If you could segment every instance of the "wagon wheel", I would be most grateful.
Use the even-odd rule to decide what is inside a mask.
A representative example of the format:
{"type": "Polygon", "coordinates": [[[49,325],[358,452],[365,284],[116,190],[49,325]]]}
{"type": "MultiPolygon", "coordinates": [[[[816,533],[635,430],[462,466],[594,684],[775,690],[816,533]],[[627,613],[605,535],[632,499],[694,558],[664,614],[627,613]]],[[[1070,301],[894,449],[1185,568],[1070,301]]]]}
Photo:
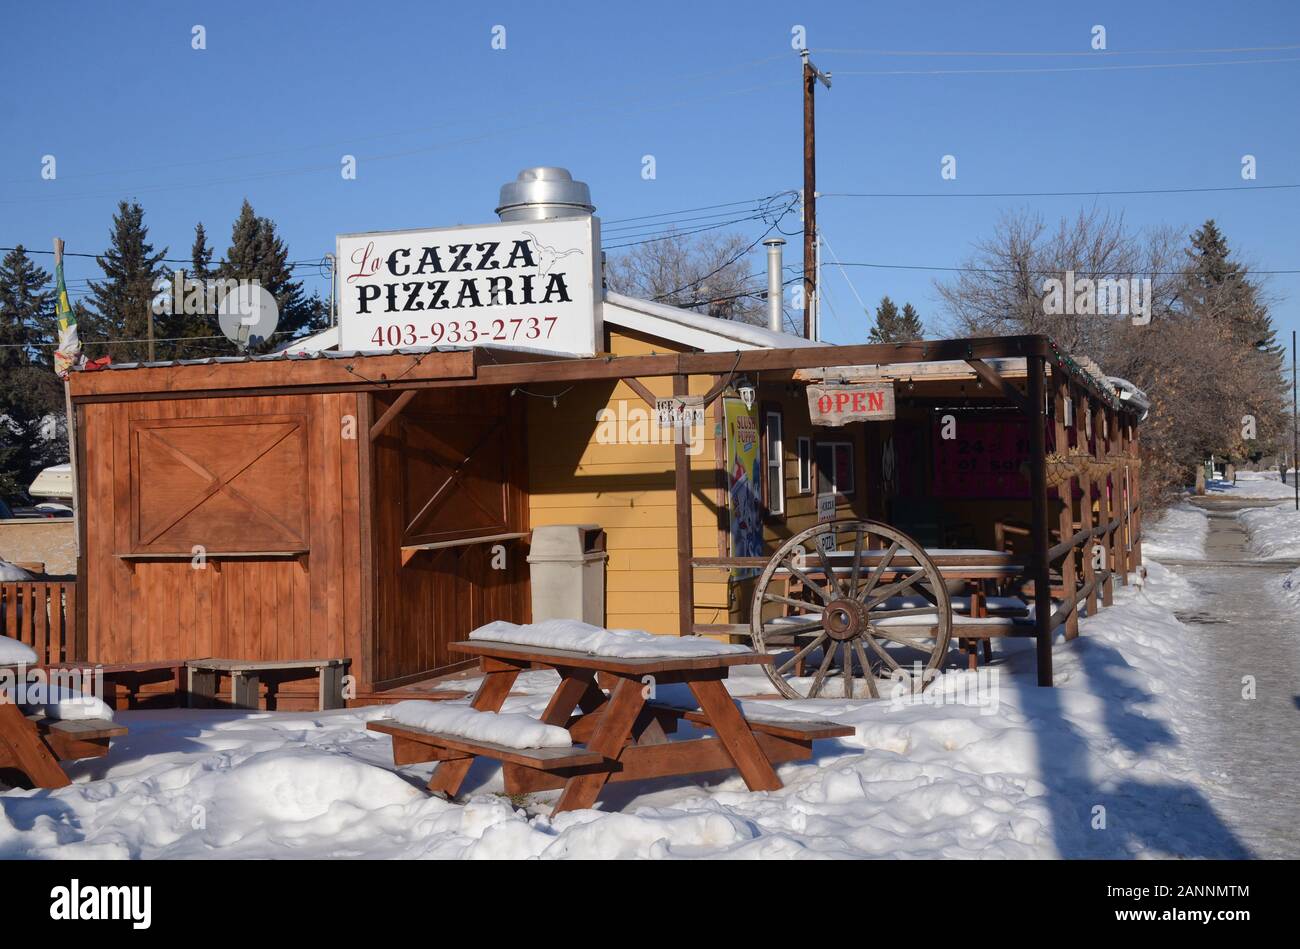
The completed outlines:
{"type": "Polygon", "coordinates": [[[780,693],[789,698],[877,697],[879,678],[901,682],[908,691],[923,690],[947,655],[952,623],[949,597],[942,575],[921,544],[897,530],[875,521],[848,520],[824,523],[795,535],[776,552],[758,579],[751,607],[751,627],[754,649],[778,657],[765,671],[780,693]],[[791,596],[790,586],[802,586],[802,596],[791,596]]]}

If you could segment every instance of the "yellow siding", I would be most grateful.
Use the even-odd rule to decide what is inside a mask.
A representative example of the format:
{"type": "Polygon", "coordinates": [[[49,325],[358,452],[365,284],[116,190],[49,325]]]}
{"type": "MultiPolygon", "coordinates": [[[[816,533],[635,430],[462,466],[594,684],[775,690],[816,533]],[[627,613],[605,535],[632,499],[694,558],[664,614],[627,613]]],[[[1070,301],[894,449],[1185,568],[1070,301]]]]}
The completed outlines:
{"type": "MultiPolygon", "coordinates": [[[[598,441],[597,413],[606,407],[626,420],[625,429],[637,436],[638,414],[653,412],[634,391],[620,383],[578,383],[553,406],[547,398],[528,398],[529,484],[531,526],[595,522],[606,529],[608,552],[606,600],[607,623],[613,627],[638,628],[664,634],[678,634],[676,554],[677,549],[673,446],[669,444],[603,444],[598,441]]],[[[691,456],[693,548],[697,556],[719,556],[715,445],[711,411],[699,454],[691,456]]],[[[726,575],[712,570],[695,585],[697,622],[727,622],[727,590],[726,575]]],[[[610,333],[610,351],[619,356],[676,351],[663,343],[610,333]]],[[[654,395],[671,395],[672,381],[668,377],[642,380],[654,395]]],[[[692,378],[690,392],[703,395],[713,382],[708,377],[692,378]]],[[[565,385],[536,386],[541,396],[564,391],[565,385]]],[[[645,433],[652,419],[646,415],[645,433]]]]}

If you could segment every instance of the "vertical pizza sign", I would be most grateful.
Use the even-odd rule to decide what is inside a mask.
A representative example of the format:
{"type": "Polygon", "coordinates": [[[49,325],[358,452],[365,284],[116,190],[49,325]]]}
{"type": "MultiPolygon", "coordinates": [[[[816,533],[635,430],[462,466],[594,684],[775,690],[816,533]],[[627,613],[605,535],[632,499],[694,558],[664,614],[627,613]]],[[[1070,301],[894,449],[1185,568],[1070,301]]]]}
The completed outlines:
{"type": "Polygon", "coordinates": [[[337,243],[340,350],[383,351],[434,346],[506,346],[588,356],[603,348],[599,307],[599,222],[593,216],[545,221],[525,221],[435,230],[419,230],[340,235],[337,243]]]}

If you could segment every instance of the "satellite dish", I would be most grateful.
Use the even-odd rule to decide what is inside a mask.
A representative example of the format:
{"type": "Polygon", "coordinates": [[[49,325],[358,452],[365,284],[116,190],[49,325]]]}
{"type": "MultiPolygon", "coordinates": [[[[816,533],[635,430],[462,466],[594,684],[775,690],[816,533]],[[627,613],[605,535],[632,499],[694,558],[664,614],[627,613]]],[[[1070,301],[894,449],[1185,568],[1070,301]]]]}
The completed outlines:
{"type": "Polygon", "coordinates": [[[272,337],[278,324],[278,306],[273,296],[258,283],[240,281],[238,286],[228,291],[218,305],[218,321],[223,334],[242,351],[266,341],[272,337]]]}

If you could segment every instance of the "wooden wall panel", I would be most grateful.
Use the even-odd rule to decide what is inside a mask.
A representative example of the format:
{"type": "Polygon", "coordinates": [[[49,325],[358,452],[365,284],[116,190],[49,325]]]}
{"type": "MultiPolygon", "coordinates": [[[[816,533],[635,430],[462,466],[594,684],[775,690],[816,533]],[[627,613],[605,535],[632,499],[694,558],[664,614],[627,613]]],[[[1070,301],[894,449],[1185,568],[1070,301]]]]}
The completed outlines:
{"type": "MultiPolygon", "coordinates": [[[[525,546],[508,542],[506,571],[492,570],[490,543],[419,551],[404,565],[401,546],[527,530],[525,443],[520,410],[505,390],[427,390],[414,398],[376,441],[373,461],[375,588],[375,680],[384,684],[426,675],[465,661],[465,656],[450,653],[447,645],[490,619],[525,621],[528,609],[525,546]],[[435,495],[436,501],[423,516],[417,516],[435,495]],[[465,478],[447,481],[453,471],[465,478]]],[[[393,399],[377,395],[373,414],[380,417],[393,399]]]]}
{"type": "MultiPolygon", "coordinates": [[[[344,415],[356,413],[357,395],[339,394],[88,404],[83,407],[86,454],[86,569],[88,658],[102,663],[137,662],[216,656],[252,659],[277,659],[348,656],[358,677],[368,675],[369,657],[360,653],[363,612],[361,608],[359,452],[365,437],[344,437],[344,415]],[[190,519],[184,537],[173,531],[157,549],[141,543],[132,507],[132,432],[186,433],[180,441],[193,447],[195,439],[218,438],[224,425],[267,430],[292,419],[301,433],[301,449],[272,452],[260,474],[268,483],[245,488],[251,498],[300,531],[299,543],[308,553],[298,557],[212,558],[199,570],[187,559],[150,559],[163,551],[188,552],[191,540],[215,551],[261,547],[263,518],[251,510],[245,518],[208,515],[226,533],[205,544],[204,518],[190,519]],[[231,522],[249,527],[242,538],[227,531],[231,522]],[[146,559],[123,559],[122,553],[143,553],[146,559]]],[[[147,497],[164,504],[170,497],[163,478],[169,465],[151,464],[142,483],[147,497]]]]}

